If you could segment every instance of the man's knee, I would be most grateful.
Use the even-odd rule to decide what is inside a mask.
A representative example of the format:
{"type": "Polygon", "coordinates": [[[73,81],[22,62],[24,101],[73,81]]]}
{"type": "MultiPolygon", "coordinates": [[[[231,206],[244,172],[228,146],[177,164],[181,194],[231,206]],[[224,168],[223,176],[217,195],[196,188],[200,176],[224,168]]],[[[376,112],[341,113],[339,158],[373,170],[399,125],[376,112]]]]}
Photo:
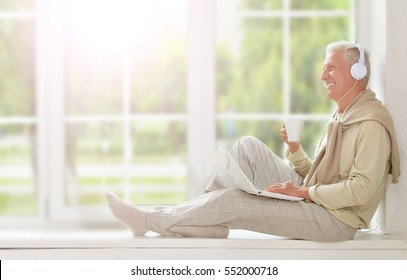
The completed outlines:
{"type": "Polygon", "coordinates": [[[244,136],[238,139],[238,143],[240,146],[247,147],[263,146],[265,144],[257,138],[253,136],[244,136]]]}

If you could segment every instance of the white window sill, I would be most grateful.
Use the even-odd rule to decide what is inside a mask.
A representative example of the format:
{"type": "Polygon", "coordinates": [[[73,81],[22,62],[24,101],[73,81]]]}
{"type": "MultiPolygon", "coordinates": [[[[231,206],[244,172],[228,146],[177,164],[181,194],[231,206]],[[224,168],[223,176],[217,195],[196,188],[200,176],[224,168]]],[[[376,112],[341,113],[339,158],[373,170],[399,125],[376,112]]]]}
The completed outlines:
{"type": "Polygon", "coordinates": [[[239,230],[232,230],[230,236],[226,239],[168,237],[151,234],[141,237],[133,237],[127,230],[82,230],[12,231],[3,230],[0,234],[0,258],[5,259],[47,258],[74,259],[107,259],[115,258],[124,259],[164,259],[168,258],[209,259],[245,259],[249,258],[266,259],[400,259],[407,259],[407,236],[386,235],[375,232],[358,232],[354,240],[339,242],[315,242],[291,239],[239,230]]]}

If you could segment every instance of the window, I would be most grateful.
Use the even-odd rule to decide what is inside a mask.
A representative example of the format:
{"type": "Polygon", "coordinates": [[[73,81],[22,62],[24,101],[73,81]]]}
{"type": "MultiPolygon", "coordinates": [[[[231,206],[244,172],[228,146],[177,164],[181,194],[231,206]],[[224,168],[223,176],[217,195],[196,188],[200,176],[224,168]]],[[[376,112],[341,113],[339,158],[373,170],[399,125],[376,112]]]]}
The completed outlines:
{"type": "Polygon", "coordinates": [[[104,192],[113,191],[135,204],[150,205],[176,204],[203,192],[204,178],[202,152],[205,148],[228,148],[238,137],[249,134],[257,136],[277,152],[282,153],[283,147],[277,132],[284,117],[290,114],[300,115],[307,120],[302,142],[310,154],[330,112],[332,104],[327,101],[319,77],[326,44],[331,41],[354,38],[354,1],[238,0],[207,1],[169,0],[136,1],[132,0],[57,0],[9,1],[0,3],[0,100],[0,175],[0,217],[10,216],[58,219],[105,219],[107,211],[104,192]]]}

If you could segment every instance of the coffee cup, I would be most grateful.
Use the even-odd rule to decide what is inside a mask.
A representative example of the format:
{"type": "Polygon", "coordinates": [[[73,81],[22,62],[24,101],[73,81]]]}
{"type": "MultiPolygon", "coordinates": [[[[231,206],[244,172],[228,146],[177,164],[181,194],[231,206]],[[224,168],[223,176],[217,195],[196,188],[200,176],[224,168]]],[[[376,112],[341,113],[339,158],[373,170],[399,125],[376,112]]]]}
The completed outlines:
{"type": "Polygon", "coordinates": [[[300,118],[294,117],[289,117],[291,118],[286,118],[284,122],[287,134],[288,140],[288,142],[300,142],[304,124],[304,120],[300,118]]]}

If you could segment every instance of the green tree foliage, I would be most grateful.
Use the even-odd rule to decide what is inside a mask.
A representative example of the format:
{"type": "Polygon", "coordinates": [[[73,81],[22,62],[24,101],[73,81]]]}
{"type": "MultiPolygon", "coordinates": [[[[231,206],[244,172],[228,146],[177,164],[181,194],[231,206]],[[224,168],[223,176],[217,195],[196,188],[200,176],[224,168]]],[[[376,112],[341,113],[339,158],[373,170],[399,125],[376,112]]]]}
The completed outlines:
{"type": "Polygon", "coordinates": [[[35,67],[35,54],[36,50],[35,45],[35,24],[30,20],[22,20],[0,19],[0,111],[0,115],[5,116],[32,116],[35,111],[36,82],[35,67]]]}

